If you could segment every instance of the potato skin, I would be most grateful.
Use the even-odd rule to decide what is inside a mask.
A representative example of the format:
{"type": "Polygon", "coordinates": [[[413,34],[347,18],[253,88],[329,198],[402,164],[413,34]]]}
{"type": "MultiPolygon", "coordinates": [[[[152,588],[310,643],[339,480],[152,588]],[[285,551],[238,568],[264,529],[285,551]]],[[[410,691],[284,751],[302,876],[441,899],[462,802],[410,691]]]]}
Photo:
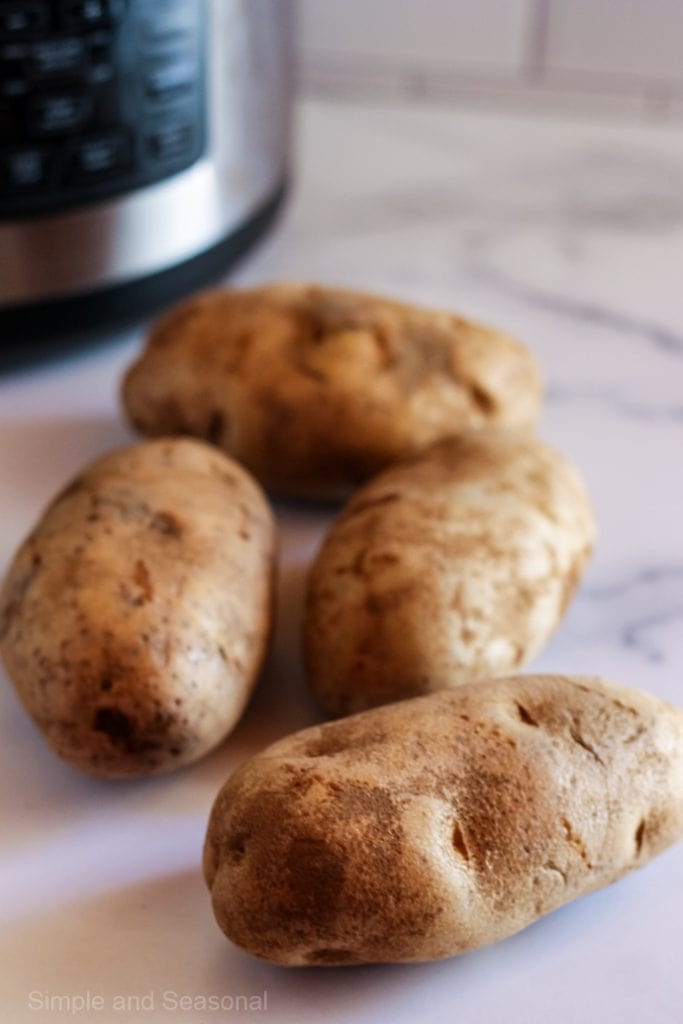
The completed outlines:
{"type": "Polygon", "coordinates": [[[271,285],[251,290],[206,293],[176,307],[154,326],[145,353],[128,371],[123,386],[123,400],[131,421],[144,434],[185,433],[210,440],[246,465],[267,488],[278,492],[325,499],[341,499],[388,464],[417,453],[444,436],[489,424],[530,428],[537,420],[540,403],[539,371],[531,354],[519,343],[504,334],[447,313],[413,307],[366,294],[304,284],[271,285]]]}
{"type": "Polygon", "coordinates": [[[596,528],[585,491],[575,471],[559,454],[534,437],[512,432],[485,430],[442,442],[412,461],[388,469],[351,498],[333,524],[311,568],[308,580],[303,640],[308,679],[325,709],[343,714],[453,686],[466,681],[509,673],[527,662],[543,646],[567,607],[593,546],[596,528]]]}
{"type": "Polygon", "coordinates": [[[218,924],[232,941],[254,955],[284,966],[422,961],[455,955],[504,938],[564,903],[606,885],[649,860],[683,834],[683,713],[653,697],[594,679],[551,676],[525,676],[480,683],[384,707],[299,732],[271,746],[241,767],[221,789],[210,816],[204,852],[204,870],[218,924]]]}
{"type": "Polygon", "coordinates": [[[198,759],[222,740],[238,720],[258,674],[267,647],[272,615],[274,532],[272,513],[260,488],[239,465],[201,441],[165,438],[114,452],[93,463],[56,497],[14,558],[0,596],[0,653],[21,701],[56,754],[80,770],[103,777],[133,777],[168,771],[198,759]]]}

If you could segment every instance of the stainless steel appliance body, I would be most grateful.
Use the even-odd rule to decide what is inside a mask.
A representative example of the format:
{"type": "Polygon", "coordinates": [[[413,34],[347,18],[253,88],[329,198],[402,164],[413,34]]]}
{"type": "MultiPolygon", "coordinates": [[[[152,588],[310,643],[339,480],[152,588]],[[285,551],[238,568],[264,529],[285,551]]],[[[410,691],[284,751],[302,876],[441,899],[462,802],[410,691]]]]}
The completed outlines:
{"type": "Polygon", "coordinates": [[[50,325],[58,312],[82,313],[87,320],[152,305],[195,286],[237,256],[268,223],[282,194],[287,171],[291,102],[291,0],[0,0],[0,324],[12,329],[35,324],[37,312],[50,325]]]}

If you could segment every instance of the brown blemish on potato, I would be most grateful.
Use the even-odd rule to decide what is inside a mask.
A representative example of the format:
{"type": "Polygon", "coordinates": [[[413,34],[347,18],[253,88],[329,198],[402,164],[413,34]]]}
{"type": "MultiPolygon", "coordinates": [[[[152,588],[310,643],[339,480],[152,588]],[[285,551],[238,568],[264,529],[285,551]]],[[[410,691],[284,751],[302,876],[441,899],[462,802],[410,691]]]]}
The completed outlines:
{"type": "Polygon", "coordinates": [[[210,444],[219,445],[223,439],[226,425],[226,418],[224,413],[219,410],[214,410],[210,415],[205,434],[206,439],[210,444]]]}
{"type": "Polygon", "coordinates": [[[372,616],[382,616],[399,608],[419,591],[419,584],[411,582],[379,592],[372,592],[367,594],[365,602],[365,611],[372,616]]]}
{"type": "Polygon", "coordinates": [[[646,827],[646,823],[645,819],[641,819],[636,829],[634,838],[636,850],[636,856],[640,856],[642,851],[646,827]]]}
{"type": "Polygon", "coordinates": [[[166,511],[158,511],[153,515],[149,525],[150,529],[162,535],[177,538],[181,537],[183,533],[183,526],[177,516],[170,512],[166,511]]]}
{"type": "Polygon", "coordinates": [[[290,841],[284,859],[284,879],[287,889],[287,910],[301,922],[320,925],[334,917],[337,912],[345,875],[343,860],[324,837],[306,836],[295,836],[290,841]]]}
{"type": "Polygon", "coordinates": [[[526,707],[518,701],[515,704],[520,720],[529,726],[538,727],[539,724],[526,707]]]}
{"type": "Polygon", "coordinates": [[[349,949],[341,948],[327,947],[311,951],[307,957],[308,962],[313,965],[330,965],[362,962],[363,958],[349,949]]]}
{"type": "Polygon", "coordinates": [[[246,846],[251,837],[249,832],[243,831],[238,832],[231,836],[226,846],[229,858],[232,862],[237,863],[242,860],[246,852],[246,846]]]}
{"type": "Polygon", "coordinates": [[[565,817],[561,817],[561,824],[567,839],[579,856],[589,870],[592,870],[592,864],[585,844],[582,838],[574,830],[570,821],[565,817]]]}
{"type": "Polygon", "coordinates": [[[365,500],[354,501],[343,510],[338,521],[347,520],[368,510],[388,505],[400,500],[401,496],[399,492],[391,492],[383,495],[365,500]]]}
{"type": "Polygon", "coordinates": [[[484,417],[489,418],[493,415],[496,410],[496,403],[494,398],[482,387],[476,384],[472,383],[469,388],[470,394],[472,398],[474,405],[480,410],[484,417]]]}
{"type": "Polygon", "coordinates": [[[452,844],[457,853],[466,861],[469,861],[469,851],[461,828],[459,822],[456,821],[453,827],[452,836],[452,844]]]}
{"type": "Polygon", "coordinates": [[[602,758],[595,748],[595,746],[583,735],[578,717],[572,715],[569,727],[569,734],[574,742],[585,750],[598,763],[603,767],[605,766],[602,758]]]}
{"type": "Polygon", "coordinates": [[[106,734],[114,745],[127,747],[134,734],[134,726],[129,716],[116,707],[108,706],[102,706],[96,710],[93,720],[93,729],[98,732],[102,732],[106,734]]]}
{"type": "Polygon", "coordinates": [[[149,571],[145,563],[141,560],[137,560],[135,564],[133,579],[135,584],[140,588],[142,600],[142,604],[153,600],[154,592],[149,571]]]}
{"type": "Polygon", "coordinates": [[[116,706],[105,705],[97,708],[92,720],[92,727],[95,732],[102,733],[106,735],[114,748],[128,755],[137,756],[151,753],[159,749],[161,743],[144,732],[139,733],[134,718],[116,706]]]}

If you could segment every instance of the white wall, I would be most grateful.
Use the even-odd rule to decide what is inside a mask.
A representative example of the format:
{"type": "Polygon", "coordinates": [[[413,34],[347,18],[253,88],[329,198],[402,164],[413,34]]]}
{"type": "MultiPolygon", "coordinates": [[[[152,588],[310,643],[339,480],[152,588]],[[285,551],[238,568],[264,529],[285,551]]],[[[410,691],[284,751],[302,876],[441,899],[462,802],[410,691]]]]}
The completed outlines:
{"type": "Polygon", "coordinates": [[[460,98],[481,102],[592,113],[612,113],[661,118],[683,117],[683,0],[299,0],[300,81],[305,92],[355,94],[450,100],[460,98]]]}

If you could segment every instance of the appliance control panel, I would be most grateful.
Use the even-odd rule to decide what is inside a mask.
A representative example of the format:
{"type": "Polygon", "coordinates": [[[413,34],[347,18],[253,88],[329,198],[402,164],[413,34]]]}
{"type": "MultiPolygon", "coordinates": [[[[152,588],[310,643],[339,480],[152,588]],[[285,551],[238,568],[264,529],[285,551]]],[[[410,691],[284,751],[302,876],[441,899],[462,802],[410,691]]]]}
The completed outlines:
{"type": "Polygon", "coordinates": [[[206,142],[206,0],[0,0],[0,219],[10,219],[53,212],[67,207],[105,199],[164,179],[192,165],[203,153],[206,142]]]}

